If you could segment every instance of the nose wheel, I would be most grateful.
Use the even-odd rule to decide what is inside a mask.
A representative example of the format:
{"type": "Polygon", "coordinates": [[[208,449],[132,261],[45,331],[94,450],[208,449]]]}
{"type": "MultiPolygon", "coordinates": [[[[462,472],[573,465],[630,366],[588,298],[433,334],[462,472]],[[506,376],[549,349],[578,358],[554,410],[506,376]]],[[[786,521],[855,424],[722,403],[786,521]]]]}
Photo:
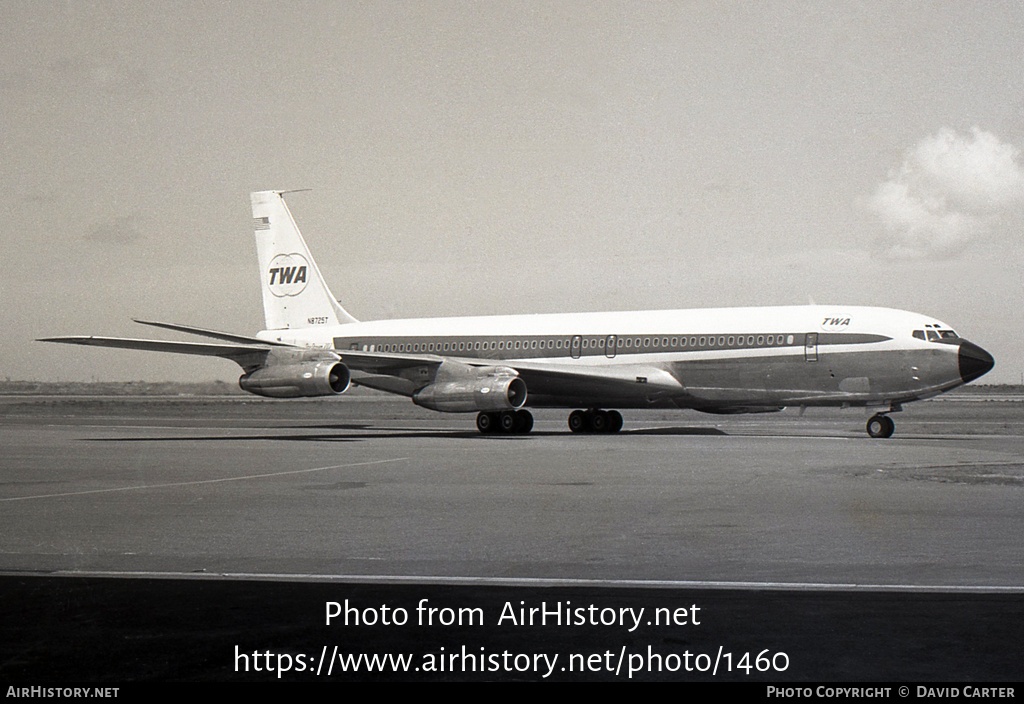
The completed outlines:
{"type": "Polygon", "coordinates": [[[866,427],[867,433],[874,438],[888,438],[892,436],[895,428],[894,421],[886,415],[880,414],[874,414],[868,421],[866,427]]]}

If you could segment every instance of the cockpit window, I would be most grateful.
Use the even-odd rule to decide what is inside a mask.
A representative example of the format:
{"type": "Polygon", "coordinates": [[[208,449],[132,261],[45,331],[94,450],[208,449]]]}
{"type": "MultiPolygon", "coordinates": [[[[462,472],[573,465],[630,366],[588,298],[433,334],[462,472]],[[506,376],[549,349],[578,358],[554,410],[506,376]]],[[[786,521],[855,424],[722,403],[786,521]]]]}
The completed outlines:
{"type": "Polygon", "coordinates": [[[924,330],[914,330],[912,334],[916,339],[938,342],[954,342],[960,338],[953,330],[945,330],[939,329],[935,326],[930,325],[924,330]]]}

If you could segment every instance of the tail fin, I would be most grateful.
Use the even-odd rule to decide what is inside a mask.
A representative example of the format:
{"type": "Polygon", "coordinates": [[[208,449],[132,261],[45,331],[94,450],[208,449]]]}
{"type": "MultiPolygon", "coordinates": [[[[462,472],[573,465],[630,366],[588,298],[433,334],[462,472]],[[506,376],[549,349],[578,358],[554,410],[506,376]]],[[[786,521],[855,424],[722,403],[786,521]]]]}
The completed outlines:
{"type": "Polygon", "coordinates": [[[252,209],[261,279],[261,285],[267,329],[289,329],[357,322],[333,297],[308,249],[280,191],[251,192],[252,209]]]}

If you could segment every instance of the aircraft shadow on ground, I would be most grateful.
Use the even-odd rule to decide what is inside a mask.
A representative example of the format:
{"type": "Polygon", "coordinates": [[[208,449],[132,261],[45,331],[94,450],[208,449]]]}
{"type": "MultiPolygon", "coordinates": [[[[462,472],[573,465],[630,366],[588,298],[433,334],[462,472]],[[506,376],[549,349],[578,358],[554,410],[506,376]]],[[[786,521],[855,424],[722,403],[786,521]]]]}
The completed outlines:
{"type": "Polygon", "coordinates": [[[664,427],[644,429],[637,429],[623,432],[633,435],[709,435],[724,436],[729,434],[719,428],[701,427],[681,427],[664,427]]]}
{"type": "MultiPolygon", "coordinates": [[[[336,433],[298,433],[284,434],[270,433],[259,435],[191,436],[177,437],[142,437],[96,438],[87,439],[88,442],[227,442],[279,441],[302,442],[352,442],[377,439],[418,438],[468,438],[481,437],[477,431],[461,430],[450,431],[440,430],[423,430],[395,429],[395,431],[336,433]]],[[[503,436],[509,438],[524,437],[522,436],[503,436]]]]}
{"type": "MultiPolygon", "coordinates": [[[[367,432],[371,425],[327,425],[323,426],[288,426],[289,428],[318,429],[326,432],[314,433],[271,433],[256,435],[189,436],[90,438],[89,442],[230,442],[275,441],[306,442],[351,442],[363,440],[409,438],[453,438],[491,440],[519,440],[537,437],[576,436],[568,431],[535,431],[527,435],[483,435],[475,430],[464,429],[452,430],[398,428],[367,432]],[[327,432],[349,430],[362,432],[327,432]]],[[[728,434],[719,428],[696,427],[662,427],[645,429],[625,430],[620,435],[702,436],[707,435],[724,436],[728,434]]],[[[584,433],[580,437],[606,437],[606,435],[584,433]]]]}

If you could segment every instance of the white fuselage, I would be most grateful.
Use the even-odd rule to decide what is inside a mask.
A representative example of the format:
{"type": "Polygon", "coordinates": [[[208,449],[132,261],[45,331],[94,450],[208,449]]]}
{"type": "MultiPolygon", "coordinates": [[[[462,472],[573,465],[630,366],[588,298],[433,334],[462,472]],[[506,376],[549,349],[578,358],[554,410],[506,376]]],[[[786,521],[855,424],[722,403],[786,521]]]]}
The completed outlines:
{"type": "Polygon", "coordinates": [[[880,405],[926,398],[961,384],[957,345],[913,337],[926,327],[949,331],[948,326],[920,314],[891,309],[844,306],[775,307],[462,317],[386,320],[260,332],[260,338],[318,348],[384,354],[435,355],[474,364],[513,365],[527,382],[530,406],[688,407],[717,412],[735,412],[792,405],[880,405]],[[584,374],[577,384],[561,383],[547,372],[584,374]]]}

